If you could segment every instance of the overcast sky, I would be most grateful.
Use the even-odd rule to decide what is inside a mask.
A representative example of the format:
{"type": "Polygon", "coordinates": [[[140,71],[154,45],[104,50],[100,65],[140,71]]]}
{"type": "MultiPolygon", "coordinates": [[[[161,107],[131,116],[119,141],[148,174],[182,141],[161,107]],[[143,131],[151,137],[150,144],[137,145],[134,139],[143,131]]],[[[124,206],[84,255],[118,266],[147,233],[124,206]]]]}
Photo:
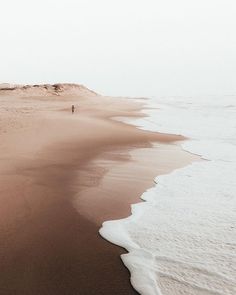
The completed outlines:
{"type": "Polygon", "coordinates": [[[0,6],[1,11],[0,20],[0,82],[27,83],[39,83],[72,82],[81,83],[103,94],[112,95],[147,96],[162,95],[236,94],[236,0],[75,0],[42,0],[38,1],[30,0],[2,0],[0,6]]]}

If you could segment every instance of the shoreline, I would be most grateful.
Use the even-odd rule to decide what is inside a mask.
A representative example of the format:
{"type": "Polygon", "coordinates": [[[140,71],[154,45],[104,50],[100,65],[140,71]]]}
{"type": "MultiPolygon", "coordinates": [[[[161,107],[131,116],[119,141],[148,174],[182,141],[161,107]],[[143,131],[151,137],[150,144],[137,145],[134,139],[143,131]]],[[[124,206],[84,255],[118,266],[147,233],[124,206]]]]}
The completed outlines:
{"type": "MultiPolygon", "coordinates": [[[[82,290],[84,294],[110,294],[111,290],[113,294],[136,294],[129,282],[128,271],[121,262],[119,256],[124,251],[102,239],[98,233],[102,219],[106,220],[107,214],[103,218],[100,213],[99,221],[90,220],[87,209],[79,213],[75,205],[75,200],[85,195],[84,190],[87,189],[86,202],[88,198],[88,189],[95,188],[90,194],[90,198],[97,194],[96,189],[109,174],[106,169],[96,170],[98,159],[106,164],[110,161],[112,165],[123,162],[134,165],[135,160],[127,156],[127,150],[152,149],[150,143],[156,141],[169,143],[182,138],[178,136],[156,134],[140,130],[133,126],[113,120],[113,116],[124,116],[133,111],[134,116],[139,116],[140,105],[135,106],[133,101],[121,101],[98,97],[80,102],[79,114],[72,117],[61,111],[50,113],[48,107],[52,107],[52,102],[45,99],[37,109],[31,106],[31,112],[35,112],[32,118],[19,111],[22,107],[24,100],[20,100],[16,123],[21,122],[24,130],[15,130],[14,123],[10,117],[12,133],[5,132],[1,135],[4,140],[1,149],[4,157],[1,161],[1,204],[0,236],[3,241],[0,256],[1,262],[4,272],[0,280],[0,285],[6,294],[18,293],[26,294],[73,294],[82,290]],[[45,114],[41,115],[43,105],[45,114]]],[[[127,209],[134,199],[139,200],[138,192],[142,192],[149,187],[152,179],[148,181],[136,190],[134,198],[127,203],[123,201],[122,210],[127,209]]],[[[55,109],[64,109],[68,102],[68,98],[65,102],[55,102],[55,109]]],[[[131,193],[132,186],[126,188],[126,196],[131,193]]],[[[117,208],[117,204],[113,204],[114,213],[117,208]]],[[[109,204],[105,210],[110,212],[109,204]]],[[[37,100],[32,99],[34,106],[37,100]]],[[[103,200],[99,200],[98,204],[102,204],[103,200]]],[[[119,174],[122,174],[121,164],[119,174]]],[[[136,166],[143,167],[140,163],[136,166]]]]}
{"type": "Polygon", "coordinates": [[[132,205],[132,215],[124,219],[108,221],[104,223],[101,232],[109,241],[127,249],[128,253],[121,256],[122,260],[131,273],[131,281],[140,294],[196,294],[200,293],[209,294],[215,293],[224,294],[235,294],[234,262],[232,264],[232,256],[235,252],[235,239],[233,222],[236,218],[234,209],[236,188],[234,179],[235,169],[235,138],[234,127],[235,111],[234,98],[230,97],[224,100],[220,98],[209,97],[207,101],[199,101],[198,97],[187,99],[182,97],[173,101],[172,98],[156,100],[159,104],[161,111],[157,113],[148,111],[151,120],[142,119],[135,122],[143,130],[149,130],[166,132],[185,135],[190,139],[181,144],[184,150],[198,155],[200,160],[156,179],[157,184],[148,189],[141,197],[145,202],[132,205]],[[225,120],[225,124],[221,124],[225,120]]]}

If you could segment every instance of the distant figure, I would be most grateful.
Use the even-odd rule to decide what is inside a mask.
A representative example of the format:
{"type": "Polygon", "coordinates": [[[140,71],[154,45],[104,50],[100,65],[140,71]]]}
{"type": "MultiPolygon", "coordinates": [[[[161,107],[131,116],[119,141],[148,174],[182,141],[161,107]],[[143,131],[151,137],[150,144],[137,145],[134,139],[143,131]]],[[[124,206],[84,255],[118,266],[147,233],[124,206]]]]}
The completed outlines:
{"type": "Polygon", "coordinates": [[[72,114],[73,114],[75,110],[75,106],[73,104],[72,106],[72,114]]]}

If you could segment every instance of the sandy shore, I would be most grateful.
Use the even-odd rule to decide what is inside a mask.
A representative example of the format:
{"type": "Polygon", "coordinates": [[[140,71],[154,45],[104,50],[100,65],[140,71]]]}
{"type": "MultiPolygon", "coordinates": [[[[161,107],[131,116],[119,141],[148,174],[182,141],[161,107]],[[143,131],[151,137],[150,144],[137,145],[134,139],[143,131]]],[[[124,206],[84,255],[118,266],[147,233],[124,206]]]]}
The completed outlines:
{"type": "Polygon", "coordinates": [[[99,237],[98,230],[104,220],[126,217],[130,211],[129,204],[138,202],[140,194],[147,188],[151,186],[153,177],[185,165],[195,159],[192,155],[185,153],[178,147],[170,143],[184,139],[180,137],[150,133],[110,119],[114,116],[140,116],[141,105],[124,99],[116,99],[97,96],[77,99],[70,97],[51,97],[25,98],[0,96],[1,105],[0,112],[0,219],[0,263],[1,267],[0,286],[1,294],[41,295],[50,294],[136,294],[130,285],[128,272],[122,264],[118,255],[124,251],[99,237]],[[75,104],[76,112],[73,116],[70,111],[71,104],[75,104]],[[154,149],[151,143],[155,143],[154,149]]]}

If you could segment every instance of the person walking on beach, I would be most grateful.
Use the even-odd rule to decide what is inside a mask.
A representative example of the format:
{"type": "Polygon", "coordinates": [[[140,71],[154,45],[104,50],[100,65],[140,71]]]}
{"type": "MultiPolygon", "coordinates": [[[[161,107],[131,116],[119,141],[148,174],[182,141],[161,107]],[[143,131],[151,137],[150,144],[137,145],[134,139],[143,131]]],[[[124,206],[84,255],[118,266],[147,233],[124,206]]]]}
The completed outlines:
{"type": "Polygon", "coordinates": [[[75,110],[75,106],[73,104],[72,106],[72,114],[73,114],[75,110]]]}

